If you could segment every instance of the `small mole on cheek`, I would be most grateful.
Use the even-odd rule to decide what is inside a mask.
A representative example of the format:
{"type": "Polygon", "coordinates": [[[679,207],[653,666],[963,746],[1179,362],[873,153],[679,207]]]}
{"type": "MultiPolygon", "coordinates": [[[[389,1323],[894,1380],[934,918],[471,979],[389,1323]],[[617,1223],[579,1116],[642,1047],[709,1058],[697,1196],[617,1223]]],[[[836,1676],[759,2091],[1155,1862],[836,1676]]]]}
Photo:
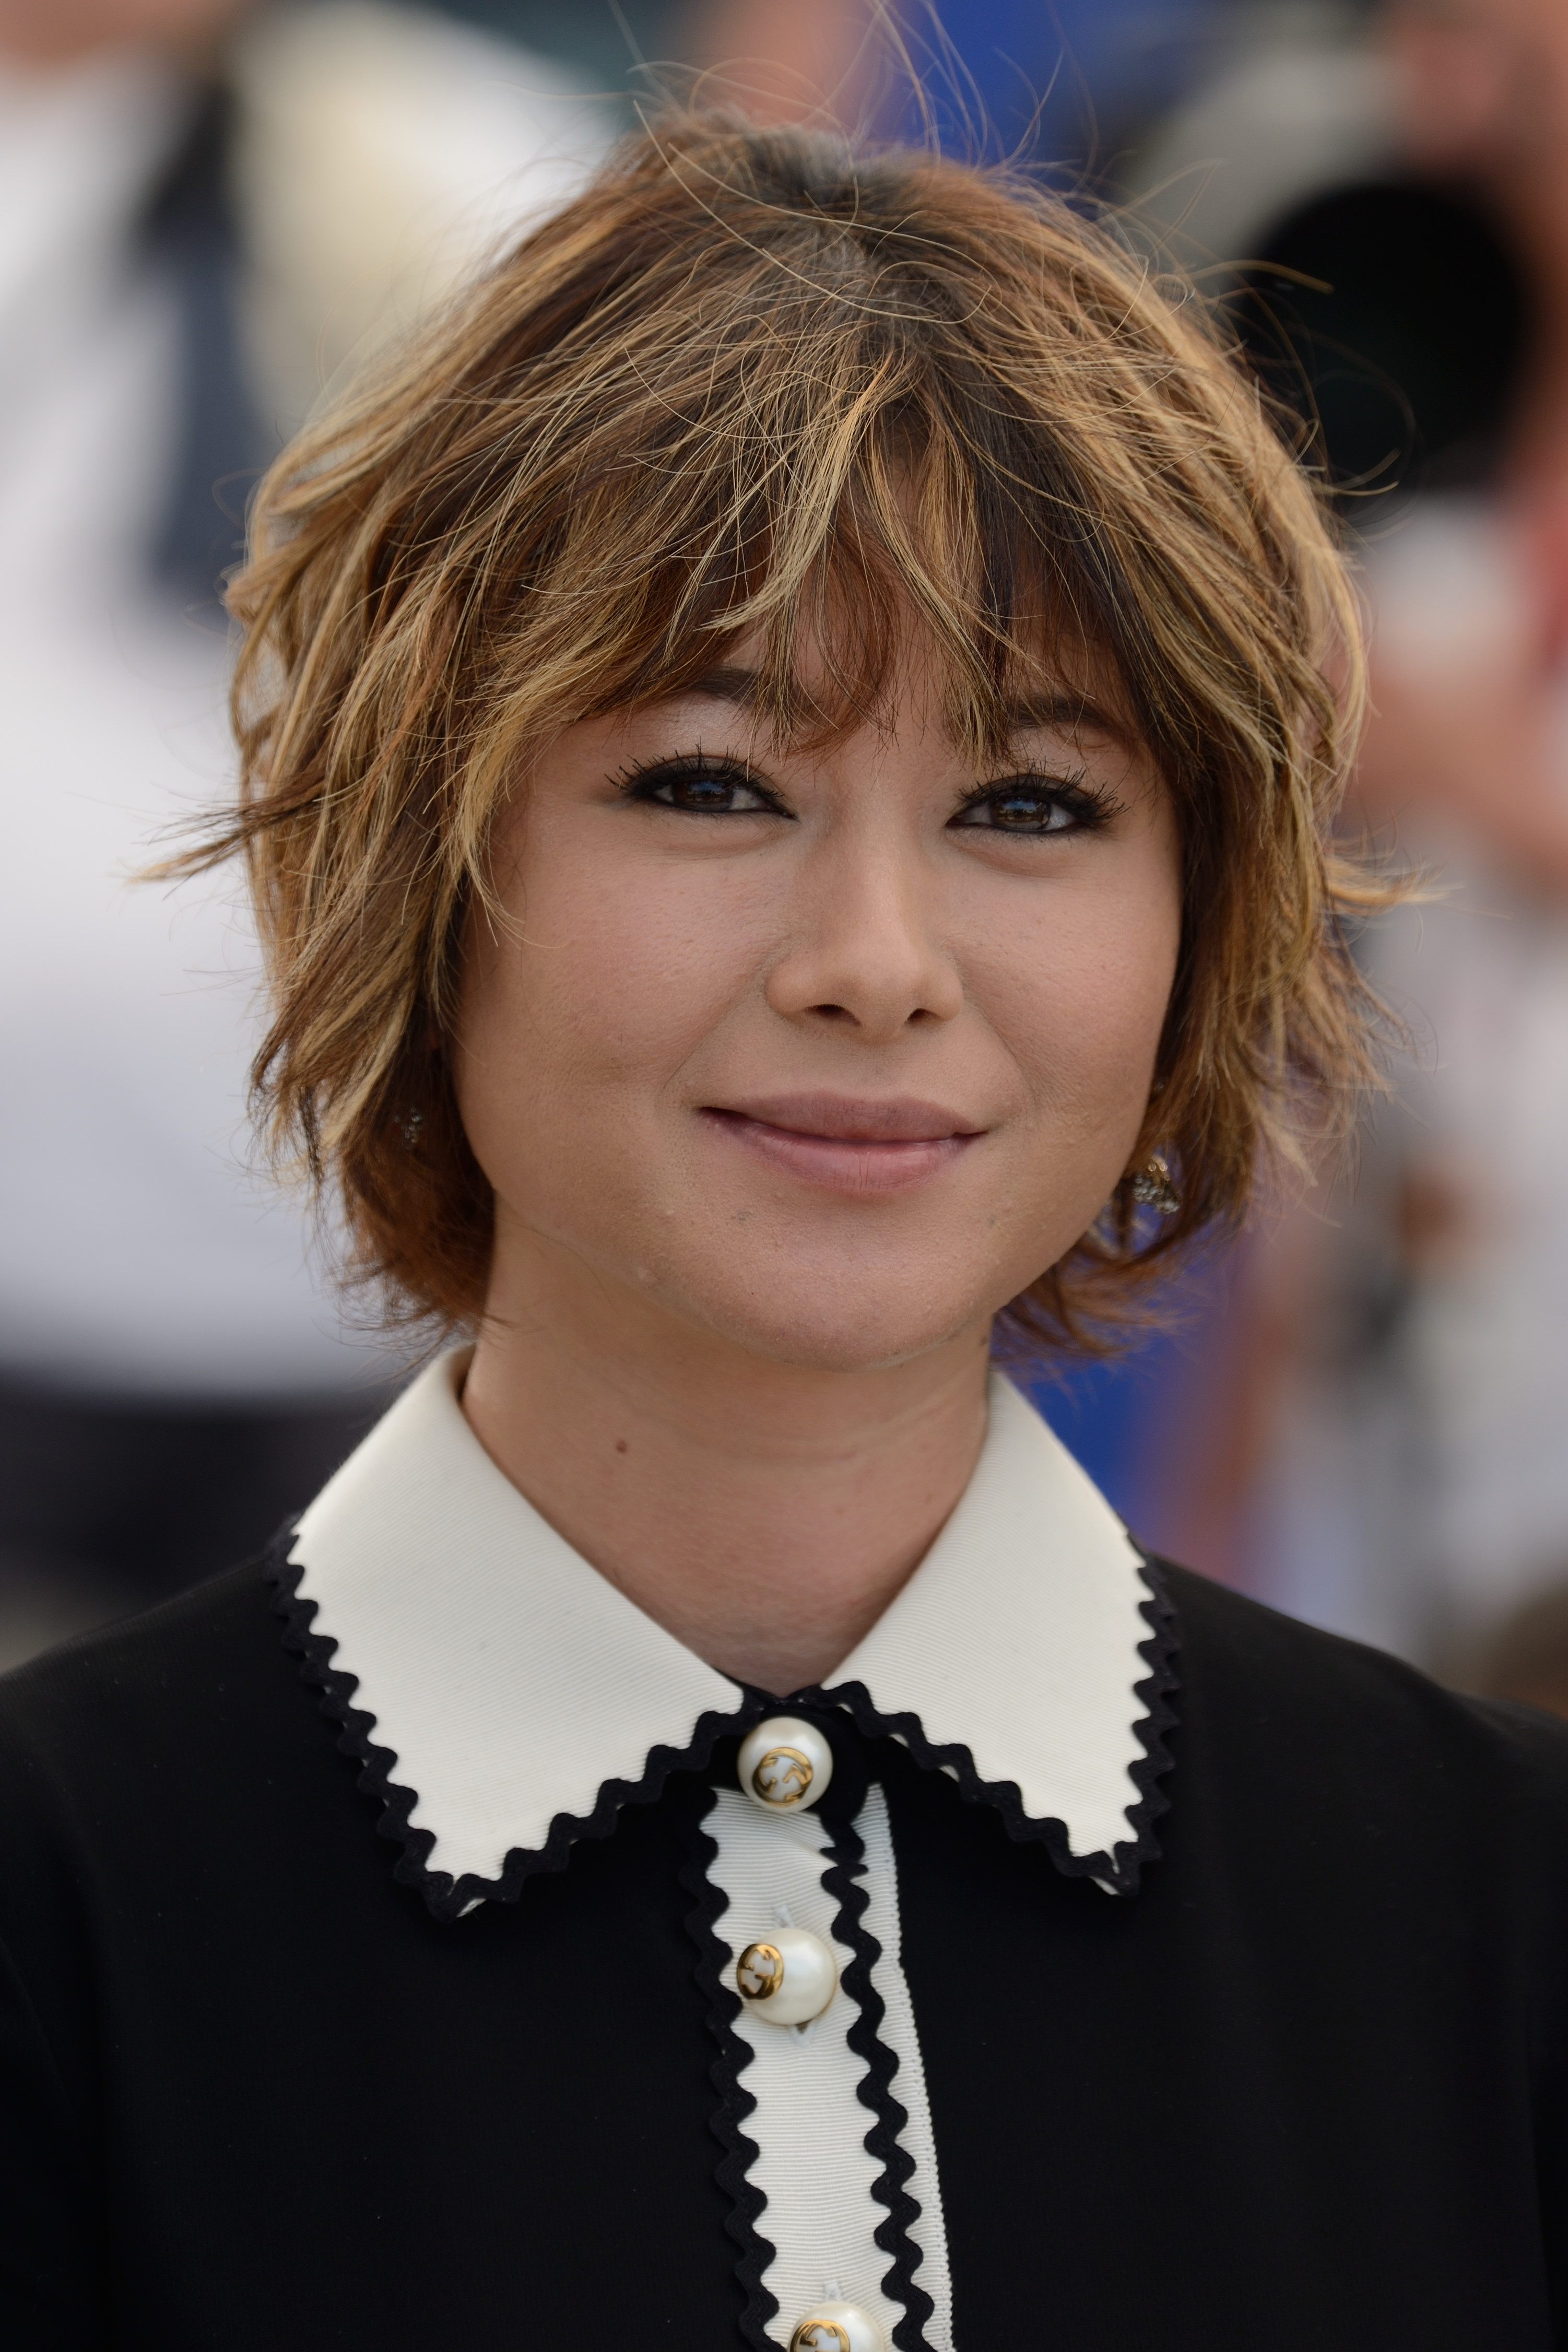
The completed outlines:
{"type": "Polygon", "coordinates": [[[618,1454],[625,1454],[629,1449],[627,1441],[622,1438],[615,1441],[615,1449],[618,1454]]]}

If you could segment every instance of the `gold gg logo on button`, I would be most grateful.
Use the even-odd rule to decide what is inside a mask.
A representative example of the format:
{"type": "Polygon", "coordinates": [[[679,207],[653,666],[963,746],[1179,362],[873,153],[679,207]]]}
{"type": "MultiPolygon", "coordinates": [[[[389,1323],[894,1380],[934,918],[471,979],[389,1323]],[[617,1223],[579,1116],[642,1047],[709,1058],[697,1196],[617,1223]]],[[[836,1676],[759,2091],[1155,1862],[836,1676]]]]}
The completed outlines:
{"type": "Polygon", "coordinates": [[[753,1943],[742,1954],[737,1967],[737,1986],[744,1997],[753,2001],[768,2000],[779,1991],[784,1982],[785,1966],[783,1955],[773,1944],[753,1943]]]}
{"type": "Polygon", "coordinates": [[[818,1937],[794,1927],[780,1927],[768,1939],[752,1942],[743,1950],[737,1964],[735,1982],[751,2015],[774,2025],[803,2025],[822,2012],[833,1999],[838,1982],[836,1958],[830,1947],[818,1937]]]}
{"type": "Polygon", "coordinates": [[[885,2339],[878,2324],[861,2307],[837,2301],[820,2305],[799,2322],[790,2338],[790,2352],[885,2352],[885,2339]]]}
{"type": "Polygon", "coordinates": [[[770,1718],[758,1725],[743,1742],[739,1752],[737,1776],[742,1789],[762,1810],[776,1813],[792,1812],[815,1804],[825,1792],[832,1774],[832,1750],[825,1736],[811,1724],[795,1718],[770,1718]]]}
{"type": "Polygon", "coordinates": [[[752,1786],[756,1794],[771,1806],[795,1805],[804,1799],[815,1779],[810,1760],[794,1747],[771,1748],[752,1772],[752,1786]]]}

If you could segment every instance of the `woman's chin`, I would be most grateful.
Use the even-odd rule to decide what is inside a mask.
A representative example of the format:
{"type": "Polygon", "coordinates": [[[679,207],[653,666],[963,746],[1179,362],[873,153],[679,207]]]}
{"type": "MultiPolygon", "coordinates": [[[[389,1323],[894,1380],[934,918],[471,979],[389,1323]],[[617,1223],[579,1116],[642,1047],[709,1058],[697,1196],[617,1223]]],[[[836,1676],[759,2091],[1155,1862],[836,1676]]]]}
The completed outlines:
{"type": "Polygon", "coordinates": [[[816,1279],[770,1286],[768,1292],[709,1293],[685,1300],[685,1316],[703,1324],[715,1339],[785,1367],[844,1374],[884,1370],[946,1345],[967,1330],[984,1328],[1003,1301],[946,1283],[926,1287],[904,1278],[894,1283],[857,1282],[846,1277],[828,1284],[816,1279]]]}

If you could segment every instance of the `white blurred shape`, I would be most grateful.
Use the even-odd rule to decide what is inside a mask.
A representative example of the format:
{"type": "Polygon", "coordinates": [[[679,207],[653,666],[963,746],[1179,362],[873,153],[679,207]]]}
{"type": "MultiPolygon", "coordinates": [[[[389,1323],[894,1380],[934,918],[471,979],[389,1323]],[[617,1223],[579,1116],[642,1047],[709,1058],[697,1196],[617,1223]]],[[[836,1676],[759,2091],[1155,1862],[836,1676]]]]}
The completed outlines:
{"type": "MultiPolygon", "coordinates": [[[[138,257],[135,218],[186,118],[190,94],[154,59],[123,53],[47,72],[0,67],[0,1374],[114,1393],[263,1399],[341,1391],[372,1369],[322,1286],[301,1212],[247,1171],[244,1094],[257,1031],[256,943],[231,879],[162,891],[129,879],[175,827],[227,797],[234,772],[225,709],[229,654],[219,626],[186,617],[146,583],[141,562],[171,478],[178,393],[174,306],[138,257]]],[[[437,19],[354,1],[257,22],[237,56],[242,196],[277,357],[268,393],[281,416],[308,404],[327,367],[441,294],[504,233],[567,196],[605,140],[600,121],[538,60],[437,19]]]]}

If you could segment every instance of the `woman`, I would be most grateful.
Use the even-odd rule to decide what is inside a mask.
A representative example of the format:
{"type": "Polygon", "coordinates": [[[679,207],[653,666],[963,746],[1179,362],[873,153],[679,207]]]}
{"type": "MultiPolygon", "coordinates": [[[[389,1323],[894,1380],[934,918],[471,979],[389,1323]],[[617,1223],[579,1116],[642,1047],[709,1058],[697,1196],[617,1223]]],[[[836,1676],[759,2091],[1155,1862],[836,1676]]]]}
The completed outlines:
{"type": "Polygon", "coordinates": [[[992,1361],[1002,1345],[1082,1345],[1187,1236],[1239,1210],[1287,1099],[1343,1095],[1363,1057],[1324,848],[1358,678],[1350,601],[1310,494],[1192,310],[1053,200],[938,162],[693,120],[657,129],[273,475],[241,582],[244,806],[222,843],[249,858],[275,990],[260,1077],[275,1131],[340,1199],[363,1276],[455,1337],[262,1563],[23,1671],[3,1695],[6,2343],[70,2347],[771,2346],[809,2352],[994,2347],[1542,2347],[1563,2341],[1568,1747],[1544,1720],[1475,1705],[1146,1559],[992,1361]]]}

